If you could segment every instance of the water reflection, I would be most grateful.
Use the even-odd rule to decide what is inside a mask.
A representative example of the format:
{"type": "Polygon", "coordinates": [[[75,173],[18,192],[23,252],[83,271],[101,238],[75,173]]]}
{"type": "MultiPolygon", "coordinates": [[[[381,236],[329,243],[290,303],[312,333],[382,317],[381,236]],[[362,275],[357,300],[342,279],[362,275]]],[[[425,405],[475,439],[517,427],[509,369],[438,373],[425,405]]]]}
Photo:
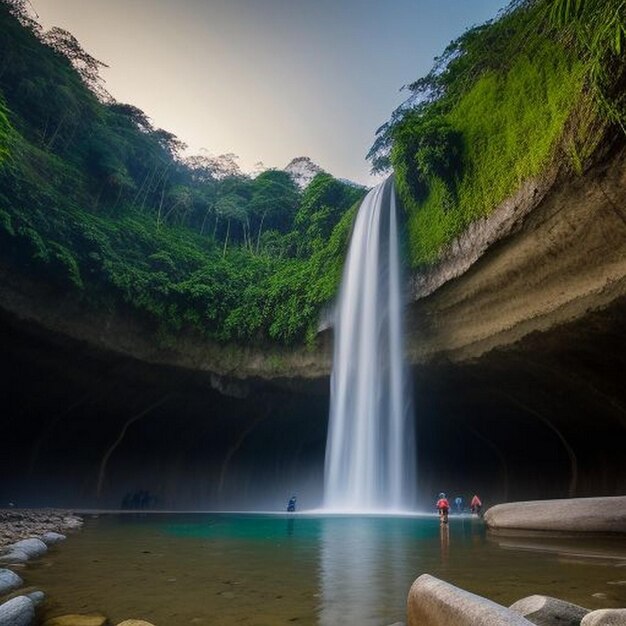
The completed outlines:
{"type": "Polygon", "coordinates": [[[528,531],[524,532],[509,531],[500,533],[492,533],[487,536],[487,541],[503,550],[531,552],[549,554],[560,560],[601,563],[619,566],[626,563],[626,543],[617,543],[614,537],[586,537],[551,535],[544,533],[528,531]]]}
{"type": "Polygon", "coordinates": [[[443,522],[440,526],[440,544],[441,562],[442,566],[447,565],[449,553],[450,535],[450,531],[449,524],[443,522]]]}
{"type": "Polygon", "coordinates": [[[341,623],[377,626],[390,622],[390,614],[397,613],[396,620],[404,620],[405,597],[410,584],[419,568],[419,562],[416,558],[414,524],[404,519],[344,518],[323,519],[321,530],[319,626],[335,626],[341,623]]]}

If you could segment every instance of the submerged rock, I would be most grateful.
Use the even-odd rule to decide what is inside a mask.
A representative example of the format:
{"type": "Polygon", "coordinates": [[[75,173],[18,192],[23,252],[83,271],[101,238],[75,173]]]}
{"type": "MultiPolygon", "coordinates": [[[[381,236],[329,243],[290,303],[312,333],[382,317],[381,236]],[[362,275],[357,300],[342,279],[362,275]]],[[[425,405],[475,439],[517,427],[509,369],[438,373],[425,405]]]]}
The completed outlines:
{"type": "Polygon", "coordinates": [[[39,590],[37,590],[25,594],[27,598],[31,600],[34,606],[36,607],[43,603],[45,599],[45,593],[39,590]]]}
{"type": "Polygon", "coordinates": [[[67,615],[58,616],[45,621],[43,626],[106,626],[108,622],[107,618],[101,614],[65,614],[67,615]]]}
{"type": "Polygon", "coordinates": [[[47,552],[47,546],[41,539],[33,538],[29,538],[13,543],[9,548],[10,552],[20,551],[25,553],[30,558],[35,558],[41,556],[47,552]]]}
{"type": "Polygon", "coordinates": [[[585,608],[553,597],[540,595],[533,595],[520,599],[509,607],[511,610],[521,615],[534,624],[541,626],[579,626],[582,618],[591,611],[585,608]]]}
{"type": "Polygon", "coordinates": [[[15,564],[19,564],[27,562],[30,558],[28,554],[21,550],[10,550],[9,552],[1,556],[0,557],[0,563],[15,564]]]}
{"type": "Polygon", "coordinates": [[[5,594],[19,587],[23,584],[23,580],[17,574],[10,570],[6,569],[0,569],[0,595],[5,594]]]}
{"type": "Polygon", "coordinates": [[[151,623],[143,620],[130,619],[122,622],[117,625],[118,626],[155,626],[151,623]]]}
{"type": "Polygon", "coordinates": [[[529,626],[533,624],[520,615],[506,608],[487,599],[461,589],[427,574],[423,574],[414,582],[409,592],[407,606],[408,626],[529,626]]]}
{"type": "Polygon", "coordinates": [[[592,611],[586,615],[580,623],[580,626],[626,626],[626,608],[620,609],[604,609],[592,611]]]}
{"type": "Polygon", "coordinates": [[[46,545],[50,546],[65,540],[66,536],[62,534],[56,532],[47,532],[42,535],[41,539],[46,545]]]}
{"type": "Polygon", "coordinates": [[[5,603],[0,605],[0,626],[30,626],[34,623],[35,617],[35,611],[33,603],[27,596],[18,596],[5,603]]]}

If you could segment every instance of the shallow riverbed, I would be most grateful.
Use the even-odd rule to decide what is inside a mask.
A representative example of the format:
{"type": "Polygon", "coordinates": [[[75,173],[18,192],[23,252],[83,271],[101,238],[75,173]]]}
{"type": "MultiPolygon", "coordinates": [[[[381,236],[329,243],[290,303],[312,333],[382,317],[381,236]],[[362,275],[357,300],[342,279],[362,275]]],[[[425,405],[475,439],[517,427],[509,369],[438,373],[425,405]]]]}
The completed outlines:
{"type": "Polygon", "coordinates": [[[287,624],[384,626],[404,619],[404,606],[409,586],[424,571],[506,605],[534,592],[556,596],[592,608],[626,606],[626,538],[490,537],[480,520],[467,517],[452,518],[448,527],[441,527],[435,517],[355,517],[298,515],[208,514],[126,514],[86,516],[84,529],[22,572],[27,584],[43,588],[49,597],[45,609],[47,616],[71,612],[102,611],[115,623],[131,617],[149,620],[157,626],[199,624],[276,626],[287,624]]]}

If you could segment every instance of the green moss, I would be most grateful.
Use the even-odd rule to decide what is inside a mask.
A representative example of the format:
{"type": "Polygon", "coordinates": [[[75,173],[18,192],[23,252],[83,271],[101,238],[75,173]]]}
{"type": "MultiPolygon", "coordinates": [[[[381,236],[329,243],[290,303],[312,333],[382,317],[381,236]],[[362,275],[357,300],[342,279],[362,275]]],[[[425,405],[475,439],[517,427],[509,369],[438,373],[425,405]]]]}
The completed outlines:
{"type": "Polygon", "coordinates": [[[0,229],[10,236],[14,237],[16,233],[13,227],[11,216],[6,210],[0,209],[0,229]]]}
{"type": "Polygon", "coordinates": [[[6,106],[0,97],[0,166],[6,161],[10,154],[11,139],[13,132],[8,118],[6,106]]]}
{"type": "Polygon", "coordinates": [[[434,262],[445,245],[449,243],[473,221],[489,214],[525,180],[539,174],[550,161],[563,134],[568,117],[581,98],[584,80],[584,66],[571,51],[548,39],[540,39],[532,52],[520,52],[504,72],[490,71],[481,76],[467,92],[444,114],[428,112],[421,117],[438,115],[463,137],[462,167],[460,176],[452,181],[436,175],[429,177],[428,194],[421,202],[410,184],[424,171],[418,162],[419,155],[407,148],[416,122],[409,117],[398,128],[392,156],[399,191],[408,210],[408,221],[411,263],[415,266],[434,262]]]}
{"type": "Polygon", "coordinates": [[[80,273],[78,261],[68,248],[58,243],[52,241],[50,245],[51,252],[51,256],[58,265],[60,266],[62,274],[66,276],[70,284],[77,288],[82,289],[84,286],[80,273]]]}

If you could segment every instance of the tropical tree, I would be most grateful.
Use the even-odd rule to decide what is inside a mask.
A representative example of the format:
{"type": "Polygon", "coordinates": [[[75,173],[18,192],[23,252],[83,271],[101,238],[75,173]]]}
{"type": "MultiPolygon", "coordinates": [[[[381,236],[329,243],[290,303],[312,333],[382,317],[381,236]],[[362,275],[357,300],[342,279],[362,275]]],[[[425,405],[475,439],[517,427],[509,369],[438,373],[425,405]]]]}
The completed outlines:
{"type": "Polygon", "coordinates": [[[252,193],[249,205],[249,214],[255,218],[257,223],[256,242],[256,251],[258,252],[264,225],[284,232],[290,228],[299,198],[299,191],[291,176],[286,172],[278,170],[267,170],[257,176],[252,182],[252,193]]]}

